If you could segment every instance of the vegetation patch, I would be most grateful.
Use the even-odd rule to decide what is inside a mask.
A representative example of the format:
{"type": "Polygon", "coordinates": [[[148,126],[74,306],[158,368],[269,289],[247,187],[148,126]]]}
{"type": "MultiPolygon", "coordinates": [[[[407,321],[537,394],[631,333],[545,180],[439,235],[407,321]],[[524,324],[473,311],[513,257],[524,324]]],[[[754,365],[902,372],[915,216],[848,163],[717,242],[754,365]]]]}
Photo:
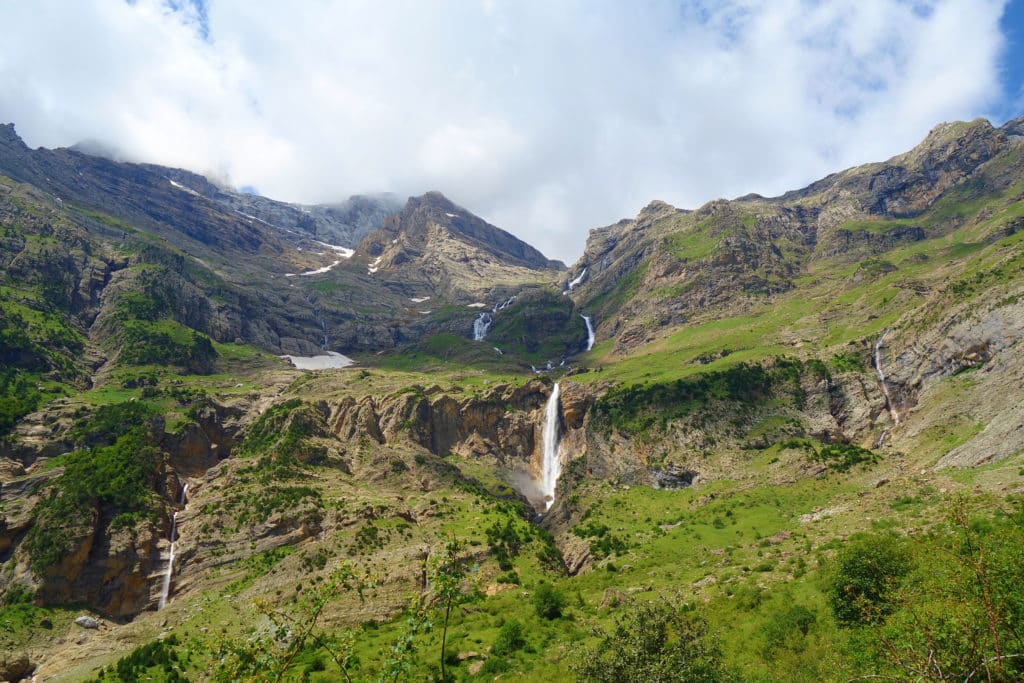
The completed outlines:
{"type": "Polygon", "coordinates": [[[213,372],[214,362],[218,355],[209,337],[171,321],[152,322],[141,320],[128,320],[123,322],[119,336],[122,348],[118,359],[120,363],[131,365],[146,365],[150,364],[173,365],[181,367],[193,374],[209,374],[213,372]]]}
{"type": "Polygon", "coordinates": [[[789,385],[789,392],[799,404],[804,400],[799,381],[805,365],[797,360],[780,358],[767,368],[758,364],[741,363],[722,371],[710,372],[669,382],[622,385],[614,388],[596,401],[592,409],[596,426],[608,433],[613,428],[627,434],[640,435],[654,428],[665,429],[670,421],[684,417],[714,402],[728,401],[748,404],[767,398],[779,387],[789,385]]]}
{"type": "Polygon", "coordinates": [[[26,538],[25,545],[31,559],[30,566],[38,574],[59,563],[71,549],[74,534],[109,520],[110,527],[133,526],[146,518],[154,522],[158,501],[154,488],[160,451],[149,442],[146,427],[135,426],[118,437],[112,445],[76,451],[66,456],[64,473],[56,479],[49,493],[39,505],[36,521],[26,538]]]}

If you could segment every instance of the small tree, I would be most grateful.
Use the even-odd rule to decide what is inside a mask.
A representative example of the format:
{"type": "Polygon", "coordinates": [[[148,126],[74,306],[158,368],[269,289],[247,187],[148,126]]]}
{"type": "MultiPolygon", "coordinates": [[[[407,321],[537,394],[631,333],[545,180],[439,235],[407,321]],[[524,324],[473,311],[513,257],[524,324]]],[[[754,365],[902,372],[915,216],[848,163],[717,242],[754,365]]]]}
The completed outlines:
{"type": "Polygon", "coordinates": [[[561,617],[566,602],[564,595],[550,584],[546,583],[541,583],[534,592],[533,603],[537,615],[542,618],[552,620],[561,617]]]}
{"type": "Polygon", "coordinates": [[[462,556],[466,544],[452,536],[446,542],[442,550],[430,558],[430,591],[442,613],[442,635],[439,662],[442,683],[447,682],[446,655],[447,632],[452,608],[476,598],[477,594],[475,589],[468,591],[464,589],[463,584],[473,569],[468,558],[462,556]]]}
{"type": "Polygon", "coordinates": [[[717,645],[710,639],[705,622],[688,614],[673,599],[657,603],[631,603],[615,620],[615,627],[609,632],[599,632],[600,642],[594,647],[583,652],[571,666],[579,681],[590,683],[715,683],[728,679],[717,645]]]}
{"type": "Polygon", "coordinates": [[[257,608],[271,620],[273,627],[270,631],[257,637],[223,641],[220,648],[220,665],[214,677],[219,681],[253,680],[278,682],[282,680],[298,655],[311,646],[326,651],[338,667],[346,681],[352,681],[350,671],[357,664],[353,649],[354,637],[351,631],[344,631],[339,635],[331,635],[320,626],[319,621],[325,608],[345,592],[356,591],[362,601],[364,592],[370,585],[366,579],[357,575],[349,564],[343,564],[323,585],[305,591],[295,612],[283,611],[264,601],[257,602],[257,608]]]}
{"type": "Polygon", "coordinates": [[[503,624],[498,634],[492,649],[493,654],[500,656],[506,656],[514,652],[523,648],[526,644],[524,626],[518,621],[512,620],[503,624]]]}
{"type": "Polygon", "coordinates": [[[892,535],[860,535],[854,537],[840,552],[835,569],[829,580],[827,595],[829,604],[836,619],[841,625],[850,626],[861,624],[876,623],[893,610],[892,598],[902,579],[911,569],[910,554],[901,539],[892,535]]]}
{"type": "Polygon", "coordinates": [[[960,497],[949,504],[948,529],[935,533],[922,555],[922,567],[908,578],[899,595],[899,606],[876,632],[876,648],[881,660],[897,675],[923,680],[983,681],[990,683],[1024,680],[1024,510],[988,512],[982,518],[972,518],[969,502],[960,497]]]}

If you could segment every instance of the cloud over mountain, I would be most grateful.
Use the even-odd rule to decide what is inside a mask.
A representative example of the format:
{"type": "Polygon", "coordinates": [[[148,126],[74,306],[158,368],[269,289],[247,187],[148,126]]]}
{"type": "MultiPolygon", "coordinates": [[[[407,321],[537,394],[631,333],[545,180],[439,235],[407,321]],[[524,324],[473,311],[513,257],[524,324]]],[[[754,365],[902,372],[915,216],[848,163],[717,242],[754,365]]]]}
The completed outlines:
{"type": "Polygon", "coordinates": [[[713,197],[780,193],[837,168],[886,157],[915,144],[937,120],[967,119],[1000,109],[1001,0],[847,1],[809,4],[801,1],[657,2],[643,5],[575,0],[563,2],[257,3],[232,0],[41,2],[0,4],[0,20],[8,29],[0,51],[0,119],[15,122],[28,144],[54,146],[90,139],[117,147],[125,158],[188,167],[290,201],[331,201],[356,192],[388,190],[413,195],[434,188],[556,258],[575,260],[588,228],[632,214],[654,197],[691,208],[713,197]]]}

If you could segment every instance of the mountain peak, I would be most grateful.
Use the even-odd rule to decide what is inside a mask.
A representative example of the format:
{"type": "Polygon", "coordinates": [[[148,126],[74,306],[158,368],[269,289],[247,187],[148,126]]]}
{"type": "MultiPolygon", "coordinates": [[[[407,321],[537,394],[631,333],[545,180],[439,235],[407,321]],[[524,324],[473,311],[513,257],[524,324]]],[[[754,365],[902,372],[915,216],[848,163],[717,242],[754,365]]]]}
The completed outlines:
{"type": "Polygon", "coordinates": [[[370,233],[361,243],[357,251],[375,260],[374,272],[402,265],[404,270],[420,270],[426,279],[443,289],[476,291],[487,283],[499,283],[507,279],[511,272],[561,270],[566,267],[561,262],[547,259],[542,253],[513,235],[489,223],[434,190],[419,196],[409,198],[402,210],[386,219],[380,229],[370,233]]]}
{"type": "Polygon", "coordinates": [[[5,124],[0,124],[0,146],[10,149],[19,149],[27,151],[28,149],[24,142],[16,132],[14,123],[9,123],[5,124]]]}

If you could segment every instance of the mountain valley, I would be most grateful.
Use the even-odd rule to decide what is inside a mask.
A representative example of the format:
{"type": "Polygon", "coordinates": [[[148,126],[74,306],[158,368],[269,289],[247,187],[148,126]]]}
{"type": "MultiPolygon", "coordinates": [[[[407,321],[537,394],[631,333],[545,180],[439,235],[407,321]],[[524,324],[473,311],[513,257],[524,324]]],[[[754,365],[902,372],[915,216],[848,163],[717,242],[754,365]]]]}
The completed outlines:
{"type": "Polygon", "coordinates": [[[360,195],[335,205],[300,206],[237,192],[188,171],[114,161],[73,149],[28,149],[8,124],[0,132],[0,680],[619,680],[616,666],[648,681],[645,658],[681,651],[680,680],[1020,680],[1024,661],[1024,117],[997,128],[983,120],[938,125],[915,149],[888,160],[842,171],[776,198],[751,195],[685,210],[654,200],[634,218],[591,230],[581,259],[567,267],[433,191],[400,203],[393,195],[360,195]],[[674,620],[655,648],[626,652],[640,624],[657,624],[667,604],[674,620]],[[300,370],[285,357],[329,358],[354,363],[322,370],[300,370]]]}

